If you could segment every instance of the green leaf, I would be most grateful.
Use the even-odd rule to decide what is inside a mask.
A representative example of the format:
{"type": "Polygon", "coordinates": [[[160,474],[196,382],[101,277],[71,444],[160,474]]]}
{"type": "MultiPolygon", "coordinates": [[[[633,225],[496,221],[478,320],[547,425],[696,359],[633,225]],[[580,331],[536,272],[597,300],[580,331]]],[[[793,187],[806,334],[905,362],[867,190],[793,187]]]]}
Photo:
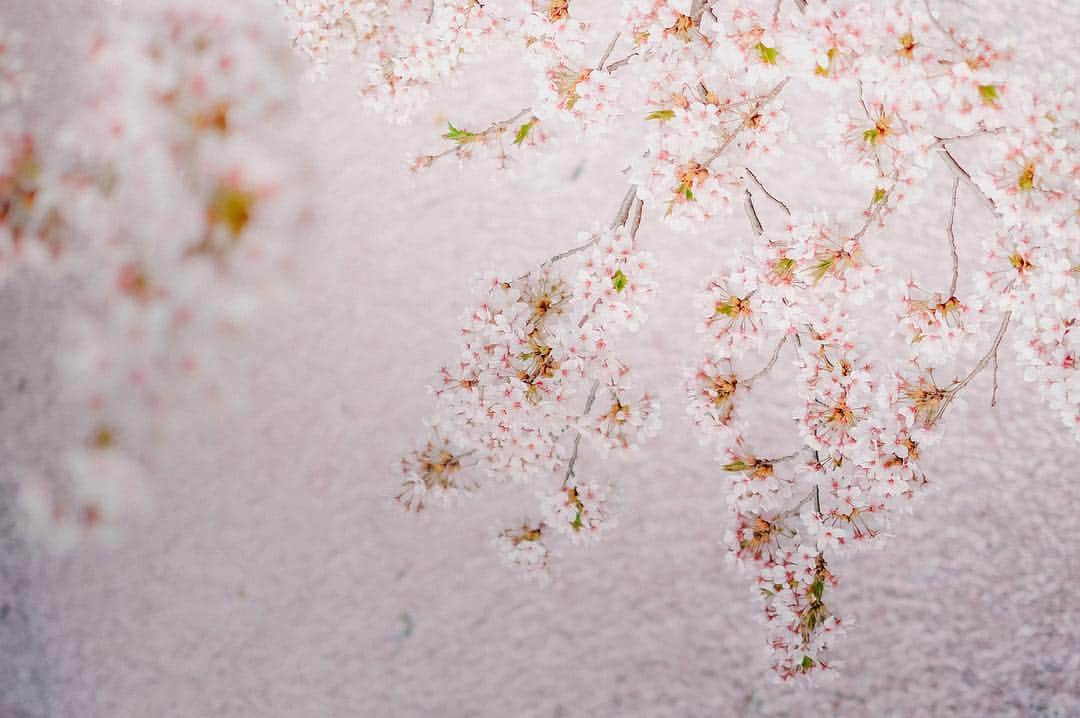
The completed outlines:
{"type": "Polygon", "coordinates": [[[652,111],[646,118],[648,120],[669,120],[675,117],[675,110],[667,109],[652,111]]]}
{"type": "Polygon", "coordinates": [[[582,516],[582,512],[578,509],[574,520],[571,524],[571,526],[575,531],[579,530],[583,527],[582,516]]]}
{"type": "Polygon", "coordinates": [[[813,659],[809,655],[805,655],[801,663],[801,666],[804,671],[807,671],[814,667],[815,663],[813,659]]]}
{"type": "Polygon", "coordinates": [[[686,199],[692,201],[694,200],[694,196],[691,188],[688,184],[682,187],[682,191],[686,199]]]}
{"type": "Polygon", "coordinates": [[[730,472],[736,472],[747,471],[752,467],[743,460],[736,460],[736,461],[723,465],[723,470],[730,472]]]}
{"type": "Polygon", "coordinates": [[[978,90],[981,98],[984,104],[991,105],[996,104],[999,98],[999,95],[997,86],[991,84],[989,85],[979,85],[978,90]]]}
{"type": "Polygon", "coordinates": [[[812,271],[815,281],[820,281],[830,270],[833,266],[833,258],[825,258],[820,260],[813,266],[812,271]]]}
{"type": "Polygon", "coordinates": [[[885,201],[887,197],[887,192],[885,188],[881,187],[876,187],[874,193],[872,203],[875,204],[885,201]]]}
{"type": "Polygon", "coordinates": [[[775,48],[769,47],[760,42],[754,46],[757,51],[760,58],[765,64],[771,65],[775,65],[778,56],[778,52],[775,48]]]}
{"type": "Polygon", "coordinates": [[[478,137],[476,133],[471,132],[454,127],[451,123],[448,122],[448,132],[442,135],[443,138],[462,144],[469,142],[472,138],[478,137]]]}
{"type": "Polygon", "coordinates": [[[627,278],[621,269],[617,269],[615,273],[612,276],[612,285],[617,293],[621,292],[627,285],[627,278]]]}
{"type": "Polygon", "coordinates": [[[533,120],[523,124],[517,129],[513,145],[521,145],[527,137],[534,124],[533,120]]]}
{"type": "Polygon", "coordinates": [[[822,597],[824,589],[824,582],[820,579],[816,579],[811,586],[811,592],[816,600],[820,601],[822,597]]]}
{"type": "Polygon", "coordinates": [[[724,316],[733,317],[738,313],[738,310],[734,300],[730,300],[726,303],[717,303],[715,307],[716,313],[724,315],[724,316]]]}
{"type": "Polygon", "coordinates": [[[864,141],[870,144],[876,144],[878,140],[880,135],[879,131],[875,128],[871,128],[864,131],[863,135],[864,141]]]}

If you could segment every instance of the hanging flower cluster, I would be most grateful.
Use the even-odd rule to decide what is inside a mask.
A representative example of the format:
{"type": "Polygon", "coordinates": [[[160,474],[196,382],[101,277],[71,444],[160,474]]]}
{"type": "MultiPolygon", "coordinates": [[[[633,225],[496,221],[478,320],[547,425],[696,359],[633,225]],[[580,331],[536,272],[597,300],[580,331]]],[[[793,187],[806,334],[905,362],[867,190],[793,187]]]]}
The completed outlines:
{"type": "Polygon", "coordinates": [[[635,238],[642,204],[630,192],[613,227],[579,234],[580,245],[549,260],[535,270],[514,278],[487,275],[478,282],[478,302],[465,318],[459,360],[442,368],[433,390],[437,411],[428,419],[431,435],[424,445],[401,461],[404,484],[397,500],[408,510],[419,510],[433,502],[446,502],[473,491],[489,481],[545,482],[554,485],[541,491],[541,518],[500,534],[500,545],[512,562],[537,573],[548,566],[546,539],[559,533],[574,541],[594,540],[613,525],[611,484],[578,478],[575,467],[583,440],[603,452],[635,449],[660,429],[656,398],[632,384],[630,367],[614,354],[614,341],[639,329],[654,290],[652,257],[639,249],[635,238]]]}
{"type": "MultiPolygon", "coordinates": [[[[1080,373],[1077,368],[1080,267],[1078,123],[1072,86],[1026,82],[1012,67],[1012,51],[987,37],[948,26],[925,0],[799,0],[789,4],[710,0],[623,0],[619,17],[604,24],[581,13],[575,0],[499,5],[490,38],[522,49],[538,89],[530,105],[501,121],[447,128],[444,149],[414,158],[413,169],[429,168],[441,157],[489,154],[504,168],[522,151],[538,149],[569,133],[601,134],[616,124],[637,129],[641,142],[627,169],[645,211],[673,230],[700,230],[743,207],[752,232],[729,240],[728,257],[699,297],[703,354],[688,375],[688,409],[730,476],[733,522],[726,548],[754,577],[775,672],[784,679],[815,674],[834,665],[827,648],[843,627],[833,599],[832,557],[848,547],[878,545],[895,515],[928,484],[919,460],[940,436],[942,418],[964,388],[992,365],[1008,336],[1025,376],[1080,438],[1080,373]],[[813,129],[824,154],[859,194],[854,204],[839,195],[835,206],[791,206],[772,195],[749,167],[809,144],[804,134],[813,129]],[[937,200],[924,192],[936,178],[952,175],[948,221],[940,235],[941,265],[952,268],[948,279],[918,276],[894,255],[909,239],[895,229],[897,210],[937,200]],[[776,366],[787,367],[797,406],[790,435],[759,431],[757,387],[776,366]],[[997,224],[974,253],[956,240],[960,191],[977,199],[997,224]],[[784,219],[766,224],[757,209],[763,199],[777,206],[784,219]],[[816,127],[797,126],[795,108],[816,112],[816,127]]],[[[496,476],[521,477],[568,468],[565,485],[544,498],[544,518],[499,534],[506,555],[535,572],[549,565],[542,541],[552,527],[586,538],[609,520],[605,488],[573,482],[573,461],[560,452],[564,426],[613,446],[632,446],[649,416],[614,393],[607,409],[604,388],[621,386],[621,374],[609,360],[581,356],[592,314],[580,306],[586,290],[547,266],[517,281],[491,279],[467,329],[464,361],[444,373],[435,438],[405,465],[408,506],[432,494],[453,494],[472,487],[461,479],[475,465],[496,476]]],[[[384,75],[388,94],[401,83],[397,71],[384,75]]],[[[439,45],[449,67],[459,51],[439,45]]],[[[372,32],[373,48],[390,35],[372,32]]]]}
{"type": "MultiPolygon", "coordinates": [[[[146,473],[154,471],[158,447],[182,426],[184,402],[222,403],[225,399],[217,383],[222,344],[243,327],[260,301],[276,290],[289,267],[291,235],[304,217],[299,168],[263,129],[289,113],[291,56],[271,24],[253,21],[248,7],[207,11],[182,3],[165,3],[162,8],[113,22],[94,41],[87,57],[88,88],[82,111],[65,126],[46,157],[34,154],[6,188],[15,249],[37,239],[56,255],[60,269],[78,277],[81,302],[63,335],[65,391],[78,430],[52,481],[28,481],[22,496],[31,529],[59,548],[90,538],[112,539],[149,501],[146,473]]],[[[38,141],[24,135],[23,152],[34,153],[38,141]]]]}
{"type": "Polygon", "coordinates": [[[290,26],[295,47],[312,60],[315,75],[325,76],[330,59],[337,56],[348,58],[361,68],[363,78],[360,93],[368,106],[401,122],[428,98],[430,86],[487,49],[491,40],[503,32],[501,21],[477,0],[433,0],[415,3],[410,0],[391,2],[387,0],[279,0],[290,26]]]}
{"type": "Polygon", "coordinates": [[[734,526],[725,539],[732,556],[753,572],[776,674],[785,679],[830,669],[829,647],[844,626],[831,595],[837,580],[828,565],[833,555],[850,547],[878,546],[896,515],[928,484],[919,460],[940,437],[941,418],[962,389],[993,361],[1008,329],[1015,331],[1017,354],[1069,427],[1080,428],[1074,357],[1080,294],[1075,255],[1080,245],[1076,218],[1077,124],[1064,105],[1040,104],[1035,94],[1012,83],[1006,98],[1001,66],[1007,56],[981,38],[966,38],[943,26],[922,6],[899,3],[885,12],[871,12],[866,5],[811,4],[789,29],[777,22],[754,25],[738,10],[734,22],[748,68],[756,45],[767,65],[779,65],[786,54],[794,63],[782,72],[839,108],[850,101],[858,110],[833,114],[826,126],[826,152],[866,188],[867,207],[858,218],[831,220],[819,207],[797,212],[775,199],[751,173],[744,185],[752,240],[732,247],[739,258],[711,281],[701,296],[706,353],[687,380],[691,416],[717,450],[730,481],[734,526]],[[950,216],[942,236],[942,261],[953,266],[948,287],[902,278],[902,267],[886,267],[883,249],[893,238],[886,217],[917,197],[921,181],[937,168],[954,172],[950,216]],[[801,404],[791,436],[780,442],[773,426],[765,436],[754,421],[755,384],[783,358],[792,355],[797,374],[793,389],[801,404]],[[956,238],[957,197],[961,182],[987,203],[1002,229],[985,243],[985,254],[961,265],[956,238]],[[951,144],[985,137],[990,171],[972,176],[951,152],[951,144]],[[763,228],[753,197],[766,197],[784,210],[783,226],[763,228]],[[890,333],[861,319],[865,305],[890,307],[897,320],[890,333]],[[818,32],[817,65],[806,64],[796,46],[818,32]],[[964,273],[974,277],[969,288],[958,285],[964,273]]]}

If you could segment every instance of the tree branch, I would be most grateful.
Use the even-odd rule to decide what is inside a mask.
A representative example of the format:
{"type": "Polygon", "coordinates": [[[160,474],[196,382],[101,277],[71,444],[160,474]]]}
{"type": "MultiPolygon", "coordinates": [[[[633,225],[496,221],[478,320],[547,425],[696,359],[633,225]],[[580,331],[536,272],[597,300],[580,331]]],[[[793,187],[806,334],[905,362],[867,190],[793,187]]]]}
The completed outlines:
{"type": "Polygon", "coordinates": [[[958,393],[972,381],[992,360],[996,361],[997,353],[1010,322],[1012,310],[1006,312],[1000,325],[990,348],[971,371],[962,379],[949,388],[938,410],[934,416],[927,424],[933,426],[943,415],[958,393]]]}
{"type": "Polygon", "coordinates": [[[726,148],[750,125],[752,118],[758,115],[761,109],[777,97],[791,79],[787,77],[779,83],[765,95],[756,101],[740,124],[725,137],[718,149],[705,160],[704,165],[708,166],[723,153],[726,148]]]}
{"type": "Polygon", "coordinates": [[[746,171],[755,184],[765,195],[769,199],[779,206],[786,215],[790,216],[791,212],[790,207],[773,195],[763,184],[753,171],[747,166],[746,171]]]}
{"type": "Polygon", "coordinates": [[[758,236],[763,235],[764,230],[754,205],[751,191],[747,187],[744,191],[744,207],[753,232],[758,236]]]}
{"type": "Polygon", "coordinates": [[[976,184],[967,170],[963,168],[948,148],[946,144],[942,143],[939,147],[939,152],[956,177],[973,189],[979,197],[983,199],[990,209],[996,211],[996,204],[976,184]]]}
{"type": "Polygon", "coordinates": [[[952,270],[949,294],[949,298],[955,297],[958,281],[959,263],[959,259],[956,239],[954,231],[954,225],[956,213],[960,178],[954,178],[952,194],[950,215],[946,230],[949,242],[952,261],[952,270]]]}
{"type": "MultiPolygon", "coordinates": [[[[574,471],[579,452],[579,449],[582,436],[580,430],[576,430],[576,435],[574,441],[571,455],[568,461],[567,470],[564,478],[563,485],[565,487],[575,475],[574,471]]],[[[594,403],[600,382],[596,379],[591,388],[581,416],[587,415],[594,403]]]]}

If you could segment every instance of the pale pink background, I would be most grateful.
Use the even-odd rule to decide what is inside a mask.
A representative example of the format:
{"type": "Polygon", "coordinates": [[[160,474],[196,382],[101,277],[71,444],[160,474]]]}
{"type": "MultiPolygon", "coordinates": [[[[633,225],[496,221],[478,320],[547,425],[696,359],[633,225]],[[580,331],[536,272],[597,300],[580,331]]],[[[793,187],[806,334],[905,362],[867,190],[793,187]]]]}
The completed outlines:
{"type": "MultiPolygon", "coordinates": [[[[609,217],[626,187],[619,174],[631,145],[618,136],[605,145],[565,143],[549,159],[521,164],[514,176],[493,178],[491,163],[448,164],[415,179],[403,167],[406,152],[439,147],[439,108],[474,124],[514,113],[529,94],[514,86],[522,67],[495,57],[443,92],[413,127],[393,127],[362,112],[347,76],[302,88],[304,123],[281,130],[308,144],[319,181],[313,198],[322,226],[295,240],[302,260],[293,300],[268,309],[234,366],[242,411],[206,421],[205,429],[169,454],[156,493],[157,513],[120,549],[52,557],[28,548],[13,532],[10,505],[17,466],[43,466],[65,439],[53,358],[59,324],[77,289],[24,274],[0,289],[0,718],[145,718],[244,716],[1080,716],[1080,471],[1080,450],[1010,368],[1011,351],[1003,351],[999,407],[988,410],[989,379],[982,377],[949,419],[949,440],[928,458],[936,488],[883,550],[836,561],[838,611],[857,625],[835,648],[845,662],[837,680],[802,690],[769,682],[752,592],[719,545],[727,519],[724,478],[694,438],[681,404],[680,371],[696,352],[692,293],[723,255],[725,233],[747,231],[743,217],[699,236],[672,235],[650,220],[640,236],[661,262],[662,294],[628,355],[665,403],[665,431],[638,457],[605,463],[584,454],[581,471],[622,476],[620,529],[595,548],[564,551],[558,580],[544,589],[522,582],[500,567],[488,537],[493,527],[534,508],[531,488],[494,487],[460,509],[411,517],[394,508],[392,463],[419,438],[429,400],[423,388],[437,366],[454,355],[455,330],[473,271],[488,268],[523,270],[574,242],[576,231],[609,217]]],[[[0,15],[26,33],[39,78],[35,115],[46,130],[71,110],[80,34],[101,8],[93,0],[3,1],[0,15]]],[[[1001,13],[1024,39],[1028,68],[1074,52],[1078,13],[1072,3],[1009,1],[1001,13]]],[[[803,207],[829,189],[813,162],[795,154],[786,167],[761,168],[776,193],[803,207]]],[[[947,205],[931,199],[925,212],[909,219],[912,235],[937,250],[947,205]]],[[[967,196],[961,208],[974,219],[959,231],[970,244],[982,230],[978,204],[967,196]]],[[[925,271],[945,273],[940,257],[925,271]]],[[[779,408],[770,419],[787,426],[779,408]]]]}

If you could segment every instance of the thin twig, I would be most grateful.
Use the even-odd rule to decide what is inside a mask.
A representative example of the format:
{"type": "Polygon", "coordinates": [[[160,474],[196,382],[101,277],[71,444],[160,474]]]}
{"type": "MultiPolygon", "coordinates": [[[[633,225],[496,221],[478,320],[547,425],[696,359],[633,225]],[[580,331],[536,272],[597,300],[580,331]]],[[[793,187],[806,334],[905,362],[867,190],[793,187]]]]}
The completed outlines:
{"type": "Polygon", "coordinates": [[[744,208],[752,229],[756,236],[761,236],[765,232],[753,202],[753,196],[748,187],[744,191],[744,208]]]}
{"type": "Polygon", "coordinates": [[[768,198],[780,207],[787,215],[791,216],[791,210],[787,205],[772,194],[763,184],[753,171],[747,166],[746,171],[751,179],[764,194],[768,198]]]}
{"type": "Polygon", "coordinates": [[[957,205],[960,178],[954,178],[952,194],[950,215],[946,230],[949,242],[952,261],[952,270],[949,294],[949,298],[955,297],[958,282],[959,264],[959,259],[956,239],[954,231],[954,227],[957,205]]]}
{"type": "Polygon", "coordinates": [[[628,64],[632,58],[638,55],[638,52],[634,51],[625,57],[610,64],[605,68],[609,74],[628,64]]]}
{"type": "Polygon", "coordinates": [[[1010,309],[1005,314],[988,352],[983,356],[972,370],[962,379],[949,388],[938,410],[928,423],[931,427],[941,418],[958,393],[972,381],[991,361],[996,360],[997,352],[1009,325],[1012,313],[1010,309]]]}
{"type": "MultiPolygon", "coordinates": [[[[569,459],[563,484],[564,488],[575,475],[574,470],[578,456],[582,435],[579,429],[575,437],[573,445],[572,453],[569,459]]],[[[600,382],[597,379],[592,386],[583,411],[582,416],[586,416],[591,409],[594,402],[600,382]]]]}
{"type": "Polygon", "coordinates": [[[742,382],[744,386],[749,387],[759,378],[771,370],[776,363],[783,348],[786,343],[788,337],[786,333],[778,343],[774,349],[766,366],[747,379],[742,382]]]}
{"type": "Polygon", "coordinates": [[[597,70],[602,70],[606,61],[608,60],[621,34],[620,32],[616,32],[613,37],[596,67],[597,70]]]}
{"type": "Polygon", "coordinates": [[[998,359],[997,350],[995,349],[993,356],[993,384],[991,402],[991,407],[996,407],[998,384],[998,359]]]}
{"type": "MultiPolygon", "coordinates": [[[[866,212],[866,218],[863,224],[857,232],[851,235],[850,239],[855,240],[859,240],[868,231],[870,227],[880,214],[886,204],[884,200],[876,202],[872,200],[866,212]]],[[[886,192],[886,197],[890,194],[895,186],[895,180],[893,184],[886,192]]]]}
{"type": "Polygon", "coordinates": [[[635,199],[630,214],[627,224],[630,228],[629,233],[632,238],[636,238],[637,233],[643,217],[643,200],[639,199],[635,199]]]}
{"type": "Polygon", "coordinates": [[[964,45],[957,40],[952,32],[944,27],[936,16],[935,16],[930,7],[929,0],[924,0],[926,11],[931,21],[939,31],[948,37],[950,41],[954,43],[962,52],[966,52],[964,45]]]}
{"type": "Polygon", "coordinates": [[[996,210],[996,205],[992,199],[988,197],[974,181],[968,171],[964,168],[960,164],[944,143],[939,148],[939,152],[956,177],[963,181],[976,192],[977,195],[984,200],[991,210],[996,210]]]}
{"type": "Polygon", "coordinates": [[[935,137],[935,143],[930,147],[938,148],[943,147],[950,142],[977,138],[989,135],[996,135],[1006,131],[1006,127],[985,128],[980,126],[980,129],[970,133],[963,134],[946,137],[935,137]]]}
{"type": "Polygon", "coordinates": [[[778,96],[791,78],[787,77],[780,82],[765,95],[758,99],[748,112],[738,126],[725,137],[718,149],[713,152],[703,163],[707,166],[720,156],[729,145],[750,125],[753,118],[758,115],[761,109],[778,96]]]}
{"type": "MultiPolygon", "coordinates": [[[[631,185],[620,205],[619,209],[612,224],[612,229],[625,225],[628,219],[636,197],[636,185],[631,185]]],[[[553,264],[583,251],[595,245],[600,239],[601,235],[596,235],[588,241],[581,245],[568,249],[553,256],[540,265],[541,270],[553,264]]],[[[640,224],[640,207],[635,221],[640,224]]],[[[518,277],[517,280],[525,279],[531,272],[518,277]]],[[[636,224],[632,231],[636,232],[636,224]]]]}
{"type": "Polygon", "coordinates": [[[531,107],[526,107],[511,117],[501,121],[493,122],[485,129],[472,135],[468,142],[454,141],[451,147],[437,153],[424,156],[420,159],[425,160],[421,166],[428,167],[436,160],[459,151],[466,145],[481,141],[493,134],[501,140],[501,136],[506,130],[510,126],[526,115],[531,113],[531,107]]]}
{"type": "Polygon", "coordinates": [[[612,228],[616,228],[625,225],[634,200],[636,196],[637,185],[631,185],[626,194],[612,223],[612,228]]]}

